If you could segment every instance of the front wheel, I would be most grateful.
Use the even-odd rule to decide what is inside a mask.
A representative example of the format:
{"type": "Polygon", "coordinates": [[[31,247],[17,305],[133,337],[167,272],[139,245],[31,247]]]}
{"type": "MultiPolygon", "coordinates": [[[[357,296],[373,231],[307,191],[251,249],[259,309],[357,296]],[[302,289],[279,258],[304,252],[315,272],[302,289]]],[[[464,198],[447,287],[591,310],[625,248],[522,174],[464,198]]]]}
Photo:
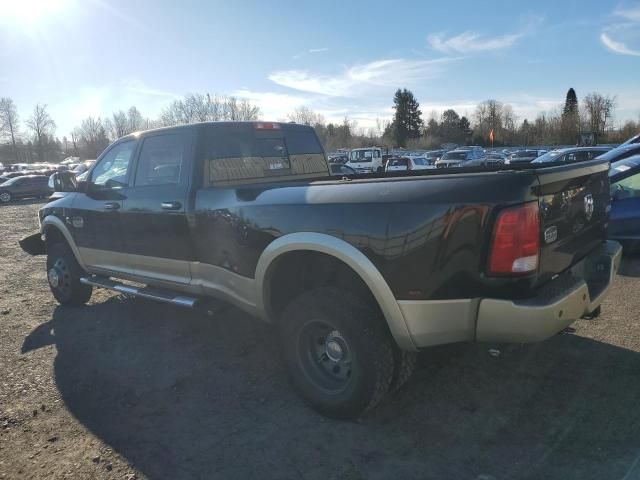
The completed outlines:
{"type": "Polygon", "coordinates": [[[80,283],[80,279],[84,275],[84,271],[82,270],[69,246],[65,243],[56,243],[48,249],[47,256],[47,277],[52,294],[61,305],[81,305],[88,302],[92,293],[92,286],[80,283]]]}
{"type": "Polygon", "coordinates": [[[389,390],[394,374],[394,345],[380,312],[370,307],[356,295],[333,288],[322,287],[306,292],[292,301],[285,310],[282,317],[282,337],[284,358],[294,385],[306,401],[320,413],[333,418],[356,418],[375,406],[389,390]]]}
{"type": "Polygon", "coordinates": [[[2,192],[0,192],[0,202],[5,203],[7,203],[11,201],[12,200],[12,196],[10,192],[4,191],[2,192]]]}

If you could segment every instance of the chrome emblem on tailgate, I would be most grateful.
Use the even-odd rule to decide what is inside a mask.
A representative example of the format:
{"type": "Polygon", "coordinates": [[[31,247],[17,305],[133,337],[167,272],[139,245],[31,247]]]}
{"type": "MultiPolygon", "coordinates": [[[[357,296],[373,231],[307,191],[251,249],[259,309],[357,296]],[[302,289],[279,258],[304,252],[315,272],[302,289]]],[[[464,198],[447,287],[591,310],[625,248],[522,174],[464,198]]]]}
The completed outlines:
{"type": "Polygon", "coordinates": [[[557,240],[558,232],[557,228],[556,226],[552,226],[546,229],[545,228],[544,235],[545,243],[549,244],[557,240]]]}
{"type": "Polygon", "coordinates": [[[592,194],[587,194],[584,196],[584,200],[585,216],[587,221],[588,221],[592,218],[594,210],[594,202],[592,194]]]}

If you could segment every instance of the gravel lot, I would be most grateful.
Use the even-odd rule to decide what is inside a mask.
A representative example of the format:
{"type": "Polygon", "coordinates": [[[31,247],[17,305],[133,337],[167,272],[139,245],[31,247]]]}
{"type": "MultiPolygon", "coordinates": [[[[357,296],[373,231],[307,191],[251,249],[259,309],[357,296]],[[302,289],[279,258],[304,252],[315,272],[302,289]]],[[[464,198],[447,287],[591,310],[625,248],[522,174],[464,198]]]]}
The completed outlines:
{"type": "Polygon", "coordinates": [[[26,202],[0,208],[0,478],[208,478],[401,479],[420,478],[491,479],[640,479],[640,278],[640,259],[626,258],[614,289],[597,320],[576,322],[574,333],[560,335],[535,346],[497,346],[502,354],[493,358],[485,345],[457,345],[436,348],[422,354],[413,381],[359,423],[329,421],[305,407],[290,387],[280,361],[275,331],[232,308],[212,318],[193,312],[96,290],[89,306],[74,309],[57,306],[49,292],[44,273],[44,257],[29,257],[18,248],[17,239],[36,230],[38,203],[26,202]]]}

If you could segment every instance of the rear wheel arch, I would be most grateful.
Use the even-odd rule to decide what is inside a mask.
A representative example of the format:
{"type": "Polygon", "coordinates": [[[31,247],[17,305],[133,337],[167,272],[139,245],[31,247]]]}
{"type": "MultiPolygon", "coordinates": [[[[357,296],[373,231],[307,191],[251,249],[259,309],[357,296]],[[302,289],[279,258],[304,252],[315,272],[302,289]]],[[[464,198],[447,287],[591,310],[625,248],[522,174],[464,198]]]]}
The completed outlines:
{"type": "MultiPolygon", "coordinates": [[[[296,260],[303,258],[307,261],[325,261],[336,266],[340,269],[339,277],[353,275],[359,284],[356,288],[366,288],[366,291],[377,304],[394,339],[400,348],[414,352],[416,348],[412,341],[402,312],[391,290],[379,271],[366,256],[352,245],[341,239],[326,234],[307,232],[300,232],[283,236],[270,243],[259,259],[255,274],[257,306],[267,320],[272,321],[277,317],[277,310],[282,306],[273,304],[274,285],[278,280],[277,273],[282,274],[283,262],[291,262],[292,258],[296,260]]],[[[314,287],[321,286],[312,282],[314,287]]]]}

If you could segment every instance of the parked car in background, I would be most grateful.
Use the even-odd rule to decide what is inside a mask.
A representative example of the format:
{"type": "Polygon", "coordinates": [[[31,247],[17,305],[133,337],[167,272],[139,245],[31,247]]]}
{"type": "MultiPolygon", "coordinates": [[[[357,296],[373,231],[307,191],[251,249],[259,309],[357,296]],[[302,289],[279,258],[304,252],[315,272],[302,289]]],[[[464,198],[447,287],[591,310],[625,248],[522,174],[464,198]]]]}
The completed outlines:
{"type": "Polygon", "coordinates": [[[425,152],[423,156],[427,158],[428,159],[433,161],[433,165],[435,165],[435,162],[441,158],[447,150],[442,149],[440,150],[434,150],[425,152]]]}
{"type": "Polygon", "coordinates": [[[529,163],[547,152],[545,150],[529,149],[516,151],[510,154],[505,161],[505,164],[518,164],[529,163]]]}
{"type": "Polygon", "coordinates": [[[604,147],[576,147],[553,150],[542,155],[531,162],[532,163],[547,163],[551,162],[566,163],[571,163],[591,160],[611,150],[611,147],[602,146],[604,147]]]}
{"type": "Polygon", "coordinates": [[[609,238],[621,241],[626,251],[637,251],[640,244],[640,154],[612,163],[609,172],[611,195],[611,207],[608,225],[608,234],[609,238]]]}
{"type": "Polygon", "coordinates": [[[95,159],[91,160],[86,160],[83,162],[76,165],[72,170],[76,175],[79,175],[89,170],[90,167],[95,163],[95,159]]]}
{"type": "Polygon", "coordinates": [[[360,173],[369,173],[376,172],[380,169],[382,169],[382,149],[378,147],[371,147],[367,148],[360,148],[351,150],[349,154],[349,160],[346,164],[360,173]]]}
{"type": "Polygon", "coordinates": [[[640,133],[630,138],[622,144],[621,145],[621,146],[635,144],[639,144],[640,142],[640,133]]]}
{"type": "Polygon", "coordinates": [[[435,167],[435,160],[420,156],[415,156],[411,157],[404,157],[390,158],[387,162],[385,171],[389,172],[392,171],[408,171],[434,169],[435,167]]]}
{"type": "Polygon", "coordinates": [[[620,160],[636,155],[640,154],[640,143],[632,143],[630,144],[623,144],[603,154],[597,158],[607,160],[612,164],[620,160]]]}
{"type": "Polygon", "coordinates": [[[434,164],[438,168],[444,168],[468,166],[477,166],[483,164],[486,159],[486,155],[483,149],[472,147],[465,147],[447,152],[434,164]]]}
{"type": "Polygon", "coordinates": [[[14,199],[32,197],[42,198],[50,196],[51,191],[48,185],[48,177],[39,175],[25,175],[10,179],[0,185],[0,203],[8,203],[14,199]]]}
{"type": "Polygon", "coordinates": [[[346,165],[339,163],[330,163],[329,166],[330,174],[333,176],[355,175],[358,173],[354,169],[346,165]]]}
{"type": "Polygon", "coordinates": [[[498,164],[504,164],[505,161],[507,157],[504,153],[493,151],[495,152],[490,152],[486,154],[486,158],[485,163],[493,165],[498,164]]]}

